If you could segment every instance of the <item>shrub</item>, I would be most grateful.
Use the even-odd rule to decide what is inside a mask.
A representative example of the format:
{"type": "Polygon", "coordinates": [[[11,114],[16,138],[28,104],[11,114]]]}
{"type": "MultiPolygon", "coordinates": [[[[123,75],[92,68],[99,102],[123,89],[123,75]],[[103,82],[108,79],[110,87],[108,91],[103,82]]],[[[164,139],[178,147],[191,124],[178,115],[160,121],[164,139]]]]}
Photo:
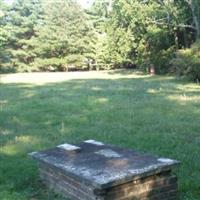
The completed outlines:
{"type": "Polygon", "coordinates": [[[197,41],[195,44],[194,43],[190,49],[183,49],[178,51],[176,55],[176,58],[172,59],[171,63],[173,67],[172,69],[175,71],[176,71],[177,75],[181,76],[185,76],[189,78],[191,80],[200,82],[200,41],[197,41]]]}
{"type": "Polygon", "coordinates": [[[175,53],[174,48],[173,46],[169,48],[160,50],[147,50],[145,46],[146,45],[140,44],[138,48],[138,52],[136,62],[137,66],[141,67],[139,68],[141,69],[148,72],[151,65],[153,65],[155,68],[157,74],[165,74],[169,72],[170,64],[171,59],[173,58],[175,53]]]}

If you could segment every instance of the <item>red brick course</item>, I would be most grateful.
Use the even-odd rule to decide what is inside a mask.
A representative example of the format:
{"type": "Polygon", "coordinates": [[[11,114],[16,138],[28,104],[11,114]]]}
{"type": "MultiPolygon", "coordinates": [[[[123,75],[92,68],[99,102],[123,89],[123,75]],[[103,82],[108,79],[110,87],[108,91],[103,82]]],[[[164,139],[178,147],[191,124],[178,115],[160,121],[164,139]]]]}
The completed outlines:
{"type": "Polygon", "coordinates": [[[98,189],[93,186],[89,185],[82,181],[76,180],[63,174],[59,171],[46,165],[41,164],[39,168],[40,176],[41,178],[47,186],[66,197],[73,200],[176,200],[177,188],[177,180],[176,176],[171,174],[171,171],[165,172],[144,178],[132,181],[116,186],[111,187],[107,189],[98,189]]]}

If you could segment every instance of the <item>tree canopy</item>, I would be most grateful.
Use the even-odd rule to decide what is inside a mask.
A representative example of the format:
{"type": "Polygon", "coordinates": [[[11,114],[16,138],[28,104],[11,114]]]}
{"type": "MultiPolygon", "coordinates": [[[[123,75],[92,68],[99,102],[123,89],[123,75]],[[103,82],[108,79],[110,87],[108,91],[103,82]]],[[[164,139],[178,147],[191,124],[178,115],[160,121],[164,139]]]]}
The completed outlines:
{"type": "Polygon", "coordinates": [[[157,73],[165,73],[171,70],[171,61],[178,56],[177,50],[188,48],[200,38],[200,2],[196,0],[95,0],[92,6],[87,9],[83,9],[76,0],[58,0],[54,1],[36,0],[14,0],[11,5],[6,4],[4,0],[0,0],[0,71],[11,71],[15,72],[22,71],[63,71],[73,69],[86,69],[120,67],[129,67],[134,66],[142,69],[146,69],[151,65],[155,66],[157,73]]]}

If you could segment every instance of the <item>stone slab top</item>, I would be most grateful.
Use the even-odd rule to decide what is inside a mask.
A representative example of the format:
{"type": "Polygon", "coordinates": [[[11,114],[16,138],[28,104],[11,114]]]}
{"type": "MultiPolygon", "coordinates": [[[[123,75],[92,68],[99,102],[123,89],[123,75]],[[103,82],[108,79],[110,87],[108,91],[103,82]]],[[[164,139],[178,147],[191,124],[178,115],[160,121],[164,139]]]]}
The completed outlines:
{"type": "Polygon", "coordinates": [[[51,149],[43,151],[30,153],[29,155],[40,162],[61,172],[68,176],[73,178],[86,184],[94,187],[98,189],[104,189],[138,179],[166,171],[171,170],[172,166],[176,165],[181,162],[167,158],[163,158],[153,155],[143,153],[128,149],[118,147],[93,140],[88,140],[77,144],[63,144],[51,149]]]}

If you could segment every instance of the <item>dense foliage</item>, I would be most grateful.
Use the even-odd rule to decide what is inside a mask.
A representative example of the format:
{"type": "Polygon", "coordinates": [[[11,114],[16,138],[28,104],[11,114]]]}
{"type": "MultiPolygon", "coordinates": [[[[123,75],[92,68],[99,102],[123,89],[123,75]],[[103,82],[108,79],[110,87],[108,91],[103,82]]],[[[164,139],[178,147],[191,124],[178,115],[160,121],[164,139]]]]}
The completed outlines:
{"type": "Polygon", "coordinates": [[[136,66],[145,70],[154,65],[157,73],[165,73],[171,71],[171,64],[177,56],[180,49],[190,48],[193,43],[200,37],[200,2],[196,0],[147,0],[143,1],[139,0],[95,0],[93,4],[89,9],[85,10],[80,6],[76,0],[71,1],[63,0],[50,1],[40,0],[14,0],[13,5],[8,5],[2,0],[0,0],[1,9],[0,14],[0,65],[1,71],[62,71],[76,69],[93,69],[117,67],[129,67],[136,66]]]}
{"type": "Polygon", "coordinates": [[[175,57],[172,61],[173,62],[171,62],[175,69],[174,71],[176,71],[178,76],[183,75],[190,78],[191,80],[199,82],[200,80],[200,41],[199,41],[194,44],[193,44],[191,48],[179,50],[177,53],[176,59],[175,57]]]}
{"type": "Polygon", "coordinates": [[[108,31],[111,41],[109,44],[112,56],[115,56],[114,60],[121,64],[128,63],[136,64],[139,67],[145,69],[152,65],[154,65],[158,73],[168,72],[170,69],[170,61],[175,55],[176,50],[188,47],[199,37],[199,24],[200,20],[199,15],[199,11],[200,2],[194,1],[189,1],[151,0],[143,1],[135,0],[131,1],[127,0],[115,0],[113,3],[110,24],[110,30],[108,31]],[[197,18],[199,23],[195,23],[197,18]]]}

